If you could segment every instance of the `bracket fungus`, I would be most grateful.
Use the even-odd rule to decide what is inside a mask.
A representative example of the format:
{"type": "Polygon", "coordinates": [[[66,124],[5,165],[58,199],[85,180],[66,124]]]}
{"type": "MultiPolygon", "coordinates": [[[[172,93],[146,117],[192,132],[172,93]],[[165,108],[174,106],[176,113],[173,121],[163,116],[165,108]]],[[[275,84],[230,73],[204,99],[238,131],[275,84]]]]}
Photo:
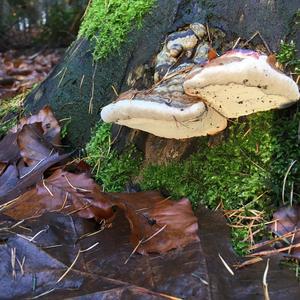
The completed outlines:
{"type": "Polygon", "coordinates": [[[205,39],[206,31],[204,26],[198,23],[194,23],[186,30],[173,33],[167,37],[165,45],[156,58],[154,80],[156,84],[148,90],[144,91],[131,90],[122,94],[115,102],[104,107],[100,115],[104,122],[112,122],[132,128],[139,129],[161,137],[180,139],[198,136],[214,135],[226,128],[228,119],[277,108],[283,108],[299,100],[299,92],[297,84],[289,77],[270,64],[267,56],[254,51],[242,49],[230,51],[219,57],[209,60],[210,46],[205,39]]]}
{"type": "Polygon", "coordinates": [[[163,77],[165,75],[174,67],[177,67],[179,58],[181,63],[185,60],[189,61],[190,59],[192,63],[192,61],[195,50],[206,34],[206,30],[205,26],[199,23],[192,23],[186,30],[180,31],[175,32],[167,36],[164,47],[158,54],[156,58],[155,64],[155,68],[154,81],[156,82],[160,81],[163,77]]]}
{"type": "Polygon", "coordinates": [[[183,93],[183,75],[177,75],[146,92],[132,90],[124,93],[114,102],[104,107],[101,113],[101,116],[104,122],[112,122],[132,128],[139,129],[161,137],[179,139],[216,134],[227,127],[227,119],[201,101],[192,97],[188,96],[183,93]]]}
{"type": "Polygon", "coordinates": [[[295,102],[299,99],[299,92],[297,84],[291,79],[268,62],[268,57],[253,51],[240,49],[231,51],[209,62],[202,68],[190,72],[184,83],[184,90],[186,94],[197,97],[219,112],[224,116],[228,118],[235,118],[261,111],[264,111],[276,108],[283,108],[295,102]]]}

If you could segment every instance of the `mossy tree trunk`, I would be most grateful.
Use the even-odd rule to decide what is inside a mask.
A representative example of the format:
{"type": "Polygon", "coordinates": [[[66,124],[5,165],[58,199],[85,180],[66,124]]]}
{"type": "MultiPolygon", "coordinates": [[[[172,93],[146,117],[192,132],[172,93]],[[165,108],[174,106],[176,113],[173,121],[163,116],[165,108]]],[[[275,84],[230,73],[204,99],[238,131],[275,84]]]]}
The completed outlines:
{"type": "MultiPolygon", "coordinates": [[[[143,66],[144,74],[144,80],[138,82],[140,88],[151,84],[153,58],[159,49],[167,34],[188,23],[195,22],[207,23],[211,26],[215,26],[225,30],[229,39],[235,39],[239,37],[247,39],[258,29],[273,51],[277,50],[280,40],[286,38],[292,31],[290,26],[298,7],[298,0],[284,1],[272,1],[259,3],[248,0],[237,0],[223,1],[211,0],[207,1],[185,0],[159,0],[154,2],[153,6],[145,15],[141,28],[132,30],[128,35],[125,41],[120,46],[109,53],[107,57],[95,61],[92,54],[95,48],[93,42],[98,39],[90,36],[91,42],[84,37],[79,38],[71,45],[62,61],[39,87],[28,96],[27,101],[28,111],[36,111],[46,104],[50,104],[59,118],[71,118],[69,129],[69,140],[73,146],[82,146],[89,138],[91,129],[100,119],[99,113],[102,107],[116,98],[115,91],[120,92],[132,87],[128,82],[128,77],[132,75],[137,67],[143,66]]],[[[113,5],[107,9],[107,14],[113,14],[115,9],[113,5]]],[[[98,5],[105,5],[106,1],[93,1],[98,5]]],[[[144,1],[149,5],[150,0],[140,0],[141,4],[144,1]]],[[[110,36],[111,42],[115,43],[114,36],[110,36]]],[[[116,3],[120,1],[114,0],[109,3],[116,3]]]]}

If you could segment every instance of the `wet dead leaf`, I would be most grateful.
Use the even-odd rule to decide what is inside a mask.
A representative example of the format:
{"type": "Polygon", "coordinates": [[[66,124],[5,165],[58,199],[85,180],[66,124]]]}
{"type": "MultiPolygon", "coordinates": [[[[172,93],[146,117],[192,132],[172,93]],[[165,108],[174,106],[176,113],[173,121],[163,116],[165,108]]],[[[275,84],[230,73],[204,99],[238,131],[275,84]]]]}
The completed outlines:
{"type": "MultiPolygon", "coordinates": [[[[74,215],[68,216],[56,213],[46,214],[41,217],[25,221],[18,226],[11,228],[15,223],[4,218],[0,225],[3,238],[0,248],[0,273],[1,277],[0,286],[0,298],[6,298],[7,293],[12,298],[31,298],[47,292],[47,297],[61,299],[72,298],[111,299],[175,299],[173,297],[181,299],[241,299],[246,300],[263,299],[263,291],[262,280],[266,265],[264,260],[244,269],[236,270],[234,276],[230,275],[218,257],[218,252],[230,266],[240,260],[234,253],[230,245],[229,230],[221,213],[213,212],[200,208],[197,212],[199,231],[199,240],[181,249],[173,250],[163,254],[152,254],[145,256],[134,254],[127,264],[123,264],[133,250],[128,241],[130,234],[130,226],[125,218],[117,216],[112,226],[100,231],[98,223],[79,218],[74,215]],[[95,243],[99,243],[90,250],[83,253],[62,280],[57,284],[58,279],[68,270],[74,261],[79,250],[90,249],[95,243]],[[15,269],[16,281],[12,277],[11,252],[15,247],[16,263],[15,269]],[[23,276],[17,259],[21,262],[25,256],[23,276]]],[[[292,271],[279,267],[277,259],[271,258],[267,280],[270,299],[274,300],[285,299],[298,300],[300,291],[299,284],[292,271]]]]}
{"type": "MultiPolygon", "coordinates": [[[[276,222],[272,223],[270,227],[272,232],[278,237],[282,236],[284,237],[276,242],[277,249],[283,247],[291,246],[300,243],[300,227],[300,205],[293,206],[289,206],[281,208],[273,214],[273,220],[277,220],[276,222]],[[288,236],[285,236],[289,233],[292,233],[288,236]]],[[[291,247],[291,249],[287,249],[287,253],[293,256],[300,258],[300,245],[297,247],[291,247]]]]}
{"type": "Polygon", "coordinates": [[[57,163],[62,161],[70,155],[68,154],[59,155],[58,153],[55,153],[42,160],[38,164],[28,167],[24,167],[21,163],[21,166],[15,165],[9,165],[1,176],[0,179],[0,204],[2,204],[15,198],[16,198],[29,189],[42,179],[44,172],[49,168],[57,163]]]}
{"type": "Polygon", "coordinates": [[[19,148],[17,144],[17,133],[8,133],[0,142],[0,162],[5,164],[12,163],[16,162],[20,157],[20,153],[19,148]]]}
{"type": "Polygon", "coordinates": [[[84,173],[80,174],[74,174],[58,169],[48,178],[39,182],[35,188],[22,195],[7,208],[4,212],[4,214],[19,220],[41,215],[46,212],[53,211],[61,211],[67,214],[77,214],[81,217],[86,218],[94,218],[98,220],[111,218],[113,216],[112,205],[110,201],[110,197],[103,193],[98,185],[84,173]]]}
{"type": "Polygon", "coordinates": [[[43,134],[44,132],[40,122],[39,123],[27,124],[24,125],[18,134],[17,141],[20,151],[20,153],[25,163],[29,166],[33,166],[37,164],[41,161],[48,157],[55,152],[55,149],[51,143],[47,140],[43,134]]]}
{"type": "Polygon", "coordinates": [[[17,132],[21,130],[25,124],[42,123],[42,127],[44,132],[44,137],[47,141],[56,146],[61,144],[60,143],[60,127],[58,122],[54,116],[52,110],[49,106],[45,106],[44,108],[40,110],[37,114],[26,118],[22,118],[19,122],[19,124],[11,129],[11,132],[17,132]]]}
{"type": "Polygon", "coordinates": [[[163,198],[159,192],[140,192],[138,193],[127,193],[113,194],[113,204],[124,210],[126,217],[129,221],[131,228],[131,241],[137,252],[142,254],[153,253],[164,253],[175,248],[181,248],[192,242],[199,240],[197,233],[198,229],[197,219],[194,214],[189,199],[182,199],[178,202],[163,198]]]}
{"type": "Polygon", "coordinates": [[[49,50],[42,51],[39,55],[26,56],[24,55],[20,55],[15,51],[11,50],[9,51],[0,53],[0,64],[1,68],[0,73],[0,99],[5,99],[13,97],[19,93],[21,93],[28,89],[32,88],[35,83],[42,81],[53,67],[58,62],[60,55],[57,51],[49,50]]]}

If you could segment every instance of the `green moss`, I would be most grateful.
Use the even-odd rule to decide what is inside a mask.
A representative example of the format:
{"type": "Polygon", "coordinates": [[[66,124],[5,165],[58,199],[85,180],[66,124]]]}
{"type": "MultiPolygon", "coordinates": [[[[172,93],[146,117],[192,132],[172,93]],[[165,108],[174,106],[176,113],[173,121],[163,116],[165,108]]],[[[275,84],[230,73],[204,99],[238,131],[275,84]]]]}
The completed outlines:
{"type": "Polygon", "coordinates": [[[287,68],[288,68],[297,75],[300,75],[300,59],[297,58],[297,50],[296,45],[294,41],[286,42],[281,41],[279,51],[277,55],[277,60],[287,68]]]}
{"type": "MultiPolygon", "coordinates": [[[[143,189],[166,189],[174,198],[188,197],[194,205],[201,203],[213,208],[222,201],[225,209],[233,209],[241,207],[247,204],[255,209],[264,209],[270,203],[278,203],[281,198],[282,184],[285,173],[293,160],[300,160],[300,148],[298,144],[298,129],[300,118],[300,113],[293,113],[292,117],[287,109],[283,112],[266,112],[249,116],[246,121],[233,123],[229,129],[229,139],[221,144],[212,148],[208,147],[206,139],[200,139],[198,152],[181,163],[173,163],[163,166],[150,166],[143,170],[141,184],[143,189]]],[[[288,202],[292,182],[294,182],[294,201],[299,200],[299,196],[295,192],[300,190],[300,167],[297,163],[292,169],[287,181],[286,196],[288,202]]]]}
{"type": "Polygon", "coordinates": [[[111,148],[111,124],[100,123],[95,129],[89,142],[86,147],[87,155],[86,161],[93,167],[93,174],[96,180],[103,186],[105,191],[112,192],[117,192],[124,191],[125,185],[130,179],[130,178],[138,173],[138,170],[141,163],[141,154],[132,146],[127,149],[121,155],[111,148]]]}
{"type": "Polygon", "coordinates": [[[6,134],[9,129],[16,125],[18,119],[23,112],[23,102],[26,96],[29,92],[28,90],[26,93],[20,94],[11,99],[3,100],[0,101],[0,137],[6,134]]]}
{"type": "Polygon", "coordinates": [[[249,254],[248,248],[249,246],[249,242],[247,241],[248,235],[249,237],[249,232],[248,228],[244,227],[246,228],[232,228],[231,232],[231,236],[232,242],[234,249],[239,255],[243,256],[249,254]]]}
{"type": "Polygon", "coordinates": [[[126,1],[122,0],[93,0],[80,27],[79,36],[85,36],[92,41],[95,46],[93,54],[95,60],[104,58],[109,54],[119,48],[121,43],[126,39],[127,34],[131,31],[134,26],[141,26],[144,15],[153,7],[155,0],[130,0],[126,1]]]}

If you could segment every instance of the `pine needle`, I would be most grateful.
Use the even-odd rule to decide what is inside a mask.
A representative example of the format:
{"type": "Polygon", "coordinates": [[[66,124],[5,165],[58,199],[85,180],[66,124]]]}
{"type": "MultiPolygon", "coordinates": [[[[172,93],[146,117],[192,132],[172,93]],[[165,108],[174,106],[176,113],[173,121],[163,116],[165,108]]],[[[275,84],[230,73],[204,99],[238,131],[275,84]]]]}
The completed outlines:
{"type": "Polygon", "coordinates": [[[234,276],[234,272],[232,270],[226,262],[219,253],[218,255],[219,257],[225,267],[232,276],[234,276]]]}
{"type": "Polygon", "coordinates": [[[269,260],[268,258],[267,262],[263,277],[263,288],[264,296],[264,300],[270,300],[268,289],[267,278],[267,276],[269,268],[269,260]]]}
{"type": "Polygon", "coordinates": [[[98,245],[100,243],[98,242],[96,243],[90,247],[86,249],[82,250],[79,250],[73,262],[72,263],[59,279],[57,280],[56,284],[62,281],[65,277],[71,270],[76,263],[81,253],[87,252],[88,251],[92,249],[98,245]]]}

